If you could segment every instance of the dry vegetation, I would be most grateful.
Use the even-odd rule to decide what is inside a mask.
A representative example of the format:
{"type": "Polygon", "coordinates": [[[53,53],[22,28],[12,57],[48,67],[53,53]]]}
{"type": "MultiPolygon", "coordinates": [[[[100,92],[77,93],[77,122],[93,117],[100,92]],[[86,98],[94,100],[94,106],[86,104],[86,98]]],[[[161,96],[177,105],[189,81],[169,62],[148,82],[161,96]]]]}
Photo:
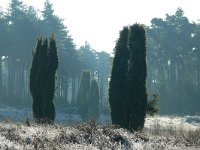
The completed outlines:
{"type": "Polygon", "coordinates": [[[31,124],[31,127],[21,123],[17,124],[5,122],[0,123],[0,149],[74,149],[100,149],[104,150],[109,149],[123,149],[130,150],[128,149],[145,150],[159,150],[164,149],[169,150],[196,150],[200,149],[200,127],[198,126],[189,127],[184,124],[176,125],[178,124],[170,124],[171,121],[169,119],[169,126],[165,121],[165,125],[162,124],[162,120],[155,119],[149,118],[146,122],[145,129],[141,132],[135,133],[131,133],[126,130],[120,128],[109,124],[98,124],[93,122],[83,123],[75,125],[71,125],[57,124],[51,126],[49,125],[39,125],[31,124]]]}

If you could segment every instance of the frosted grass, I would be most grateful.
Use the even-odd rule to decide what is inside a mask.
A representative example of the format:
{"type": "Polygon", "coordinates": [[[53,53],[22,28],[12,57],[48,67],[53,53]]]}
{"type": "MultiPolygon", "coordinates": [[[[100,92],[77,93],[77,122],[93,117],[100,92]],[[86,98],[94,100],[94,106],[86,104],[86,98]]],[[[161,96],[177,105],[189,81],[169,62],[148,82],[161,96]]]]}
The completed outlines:
{"type": "Polygon", "coordinates": [[[29,127],[23,124],[5,123],[0,123],[0,149],[64,149],[72,149],[70,150],[79,149],[103,149],[101,150],[107,149],[142,150],[158,150],[162,149],[167,150],[196,150],[200,149],[200,129],[196,127],[196,130],[191,130],[187,132],[182,132],[181,135],[178,131],[171,135],[170,133],[166,134],[161,133],[157,134],[145,131],[137,132],[132,133],[128,131],[110,124],[99,124],[92,122],[82,123],[77,125],[69,126],[63,124],[47,125],[39,125],[33,124],[29,127]]]}
{"type": "Polygon", "coordinates": [[[28,114],[25,109],[21,111],[8,107],[0,107],[0,149],[10,149],[14,150],[29,149],[68,149],[75,150],[84,149],[88,150],[89,149],[93,150],[98,149],[107,150],[111,149],[122,150],[169,150],[200,150],[200,116],[186,116],[182,117],[176,116],[163,116],[147,117],[144,130],[140,132],[136,132],[132,133],[126,130],[113,125],[104,123],[100,124],[93,122],[84,123],[80,123],[80,119],[78,115],[67,115],[60,113],[57,118],[58,122],[53,125],[36,125],[31,120],[31,126],[29,127],[24,124],[22,120],[27,114],[31,116],[30,111],[28,114]],[[74,120],[74,124],[69,125],[69,121],[73,121],[74,120]],[[68,122],[66,123],[60,123],[59,118],[63,120],[60,122],[68,122]]]}

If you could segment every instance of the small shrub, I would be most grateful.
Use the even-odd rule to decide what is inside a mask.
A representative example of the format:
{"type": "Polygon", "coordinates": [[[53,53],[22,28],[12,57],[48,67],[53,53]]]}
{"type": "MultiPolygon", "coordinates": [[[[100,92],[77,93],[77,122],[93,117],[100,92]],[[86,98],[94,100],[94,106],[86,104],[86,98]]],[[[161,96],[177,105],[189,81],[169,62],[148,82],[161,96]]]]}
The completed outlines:
{"type": "Polygon", "coordinates": [[[146,110],[148,115],[153,116],[154,116],[154,115],[159,113],[159,109],[157,103],[159,99],[159,98],[158,94],[153,94],[152,97],[153,95],[153,100],[149,101],[147,104],[147,109],[146,110]]]}
{"type": "Polygon", "coordinates": [[[28,116],[27,116],[24,122],[25,125],[29,127],[30,125],[31,127],[30,122],[28,116]]]}

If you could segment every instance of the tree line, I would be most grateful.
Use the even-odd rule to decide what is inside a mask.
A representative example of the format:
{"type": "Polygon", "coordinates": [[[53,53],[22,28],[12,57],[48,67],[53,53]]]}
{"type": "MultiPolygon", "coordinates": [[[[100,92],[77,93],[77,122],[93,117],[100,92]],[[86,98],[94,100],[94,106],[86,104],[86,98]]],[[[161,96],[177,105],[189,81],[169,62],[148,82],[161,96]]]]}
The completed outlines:
{"type": "Polygon", "coordinates": [[[77,107],[78,103],[76,97],[79,87],[81,74],[83,70],[91,70],[91,74],[95,75],[98,81],[100,90],[100,106],[102,110],[107,109],[107,102],[106,100],[108,96],[107,92],[108,86],[108,79],[110,71],[110,55],[105,52],[98,52],[92,48],[87,41],[82,47],[77,48],[67,28],[64,24],[62,19],[54,13],[53,4],[48,0],[44,3],[44,9],[41,11],[36,11],[33,7],[25,5],[24,3],[19,0],[12,0],[10,3],[8,8],[5,12],[0,9],[0,57],[3,59],[0,59],[0,91],[1,95],[0,102],[11,106],[18,107],[31,106],[31,96],[29,90],[29,70],[31,65],[32,55],[32,50],[35,45],[38,36],[46,37],[50,37],[52,33],[54,33],[59,51],[58,55],[60,63],[58,70],[56,83],[55,106],[60,109],[66,109],[66,107],[77,107]]]}
{"type": "MultiPolygon", "coordinates": [[[[108,99],[108,88],[112,64],[115,58],[105,52],[98,52],[93,49],[87,41],[82,47],[77,48],[67,28],[64,24],[62,19],[58,16],[54,14],[53,5],[47,0],[42,11],[36,11],[32,6],[27,6],[19,0],[12,0],[8,8],[5,12],[0,10],[0,89],[0,102],[9,105],[17,107],[31,106],[31,98],[29,90],[29,73],[32,57],[31,53],[35,54],[30,50],[34,47],[38,34],[45,37],[51,36],[52,32],[55,33],[57,45],[59,50],[58,56],[59,58],[59,63],[56,83],[55,100],[55,107],[59,108],[74,107],[78,109],[79,105],[77,96],[79,92],[79,86],[81,83],[81,75],[83,70],[90,70],[91,78],[95,77],[99,85],[99,104],[102,111],[107,112],[109,108],[108,99]]],[[[144,26],[146,32],[147,66],[147,99],[153,99],[158,94],[160,99],[158,102],[161,114],[195,114],[199,113],[200,81],[200,31],[200,25],[194,22],[190,22],[184,14],[183,10],[179,8],[174,15],[168,15],[164,18],[153,18],[150,26],[144,26]]],[[[121,60],[126,62],[126,58],[131,56],[125,52],[121,60]]],[[[114,52],[117,58],[116,47],[124,46],[117,43],[114,52]]],[[[127,67],[124,67],[122,71],[127,72],[127,67]]],[[[128,41],[127,36],[124,36],[124,40],[128,41]]],[[[125,86],[123,84],[119,86],[125,86]]]]}
{"type": "Polygon", "coordinates": [[[194,115],[200,112],[199,108],[200,102],[200,61],[200,23],[190,22],[184,14],[184,11],[180,8],[178,8],[174,15],[166,15],[165,19],[159,18],[153,18],[150,26],[146,27],[147,37],[147,58],[148,78],[147,83],[148,89],[148,93],[158,93],[160,98],[159,102],[160,112],[161,114],[165,114],[194,115]]]}

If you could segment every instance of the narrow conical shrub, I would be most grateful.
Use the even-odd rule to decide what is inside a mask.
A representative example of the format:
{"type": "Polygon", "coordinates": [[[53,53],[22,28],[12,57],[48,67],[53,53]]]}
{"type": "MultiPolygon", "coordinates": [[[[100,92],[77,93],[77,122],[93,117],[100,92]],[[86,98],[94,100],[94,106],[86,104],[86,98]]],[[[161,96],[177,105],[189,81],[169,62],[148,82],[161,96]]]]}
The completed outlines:
{"type": "Polygon", "coordinates": [[[97,121],[99,118],[99,114],[100,116],[99,111],[99,87],[97,82],[94,78],[91,82],[89,93],[88,104],[88,118],[89,120],[93,120],[97,121]]]}
{"type": "Polygon", "coordinates": [[[88,114],[88,100],[89,96],[90,82],[90,71],[84,70],[82,73],[81,77],[80,82],[79,88],[77,96],[77,100],[79,113],[81,117],[84,121],[87,120],[88,114]]]}
{"type": "Polygon", "coordinates": [[[130,131],[143,129],[145,120],[146,112],[147,101],[146,84],[147,71],[146,60],[146,41],[145,30],[143,26],[138,24],[135,24],[130,27],[130,34],[128,44],[130,55],[128,67],[127,80],[127,108],[128,112],[129,128],[130,131]]]}
{"type": "Polygon", "coordinates": [[[33,112],[33,116],[36,122],[39,123],[53,123],[55,118],[55,107],[53,102],[55,87],[55,82],[56,78],[55,78],[57,67],[58,69],[58,59],[56,41],[54,37],[54,35],[52,35],[52,36],[49,43],[47,37],[43,40],[42,38],[38,38],[38,39],[35,50],[33,52],[33,58],[31,67],[30,72],[30,90],[33,100],[32,108],[33,112]]]}
{"type": "Polygon", "coordinates": [[[147,105],[146,82],[147,71],[146,64],[146,42],[145,31],[142,25],[136,24],[129,27],[124,27],[122,31],[120,32],[120,36],[116,44],[115,51],[115,55],[113,61],[113,65],[111,75],[111,79],[109,85],[109,100],[111,111],[111,115],[112,123],[118,125],[131,131],[136,130],[142,129],[144,127],[144,123],[146,114],[147,105]]]}
{"type": "Polygon", "coordinates": [[[109,100],[111,111],[111,115],[112,123],[115,124],[122,126],[124,122],[123,120],[124,118],[125,113],[124,109],[126,109],[124,103],[125,105],[126,92],[126,78],[128,66],[129,51],[128,50],[128,39],[129,31],[128,27],[124,27],[122,31],[120,32],[120,36],[117,42],[116,43],[115,50],[115,54],[113,60],[113,64],[111,74],[111,78],[109,84],[109,100]]]}

